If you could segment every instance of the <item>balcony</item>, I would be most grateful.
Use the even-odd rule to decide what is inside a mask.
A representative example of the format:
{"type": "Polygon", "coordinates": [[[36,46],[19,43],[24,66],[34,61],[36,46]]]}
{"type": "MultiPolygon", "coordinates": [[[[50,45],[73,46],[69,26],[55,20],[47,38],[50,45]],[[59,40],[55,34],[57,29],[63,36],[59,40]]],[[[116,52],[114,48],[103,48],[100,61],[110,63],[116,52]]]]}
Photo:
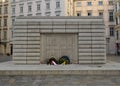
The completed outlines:
{"type": "Polygon", "coordinates": [[[115,29],[120,29],[120,24],[119,24],[115,26],[115,29]]]}
{"type": "Polygon", "coordinates": [[[5,40],[0,39],[0,44],[6,44],[7,42],[7,40],[3,39],[5,40]]]}
{"type": "Polygon", "coordinates": [[[118,9],[115,15],[115,16],[119,16],[120,14],[120,9],[118,9]]]}

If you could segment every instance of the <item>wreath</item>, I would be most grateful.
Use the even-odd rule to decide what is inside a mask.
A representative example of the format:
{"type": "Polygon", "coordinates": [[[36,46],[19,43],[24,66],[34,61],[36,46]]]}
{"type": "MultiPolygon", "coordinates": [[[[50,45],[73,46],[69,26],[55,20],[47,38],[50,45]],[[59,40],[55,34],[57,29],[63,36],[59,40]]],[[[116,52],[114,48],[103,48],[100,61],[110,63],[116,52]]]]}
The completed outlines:
{"type": "Polygon", "coordinates": [[[51,57],[47,62],[47,64],[53,65],[57,65],[58,63],[58,61],[53,57],[51,57]]]}
{"type": "Polygon", "coordinates": [[[70,64],[70,60],[68,56],[62,56],[59,60],[59,64],[65,64],[63,65],[67,64],[70,64]]]}

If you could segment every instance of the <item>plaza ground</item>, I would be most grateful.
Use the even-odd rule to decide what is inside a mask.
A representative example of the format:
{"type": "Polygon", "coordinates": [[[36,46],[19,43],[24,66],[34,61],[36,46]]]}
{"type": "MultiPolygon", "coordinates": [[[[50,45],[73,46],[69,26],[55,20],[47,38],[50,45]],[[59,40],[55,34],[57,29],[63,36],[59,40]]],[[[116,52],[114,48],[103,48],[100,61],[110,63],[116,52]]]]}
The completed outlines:
{"type": "MultiPolygon", "coordinates": [[[[38,65],[15,65],[12,61],[12,56],[0,56],[0,70],[52,70],[50,71],[55,70],[117,70],[119,71],[120,69],[120,56],[112,55],[108,55],[107,58],[107,63],[105,64],[77,64],[63,65],[55,65],[57,66],[44,64],[38,65]]],[[[117,73],[119,74],[119,72],[117,73]]],[[[73,73],[74,75],[74,72],[73,73]]]]}
{"type": "Polygon", "coordinates": [[[12,57],[10,56],[0,56],[0,86],[120,86],[120,56],[110,55],[108,56],[107,57],[107,63],[105,64],[101,64],[95,65],[97,64],[87,65],[72,64],[68,65],[55,65],[57,66],[43,64],[41,65],[14,65],[11,60],[12,60],[12,57]]]}

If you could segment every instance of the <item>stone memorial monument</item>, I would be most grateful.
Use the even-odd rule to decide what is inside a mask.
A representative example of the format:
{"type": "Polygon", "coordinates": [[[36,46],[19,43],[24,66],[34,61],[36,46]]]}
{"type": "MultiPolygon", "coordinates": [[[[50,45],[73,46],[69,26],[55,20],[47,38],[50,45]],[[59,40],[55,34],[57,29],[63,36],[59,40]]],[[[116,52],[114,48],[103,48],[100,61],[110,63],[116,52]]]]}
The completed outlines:
{"type": "Polygon", "coordinates": [[[31,17],[17,17],[16,22],[14,27],[13,40],[14,38],[13,51],[13,62],[16,64],[47,64],[47,60],[52,57],[56,58],[57,60],[64,55],[69,57],[71,64],[78,64],[87,63],[91,64],[96,63],[106,63],[106,45],[105,32],[105,28],[103,20],[101,17],[54,17],[43,17],[39,16],[33,17],[29,16],[31,17]]]}

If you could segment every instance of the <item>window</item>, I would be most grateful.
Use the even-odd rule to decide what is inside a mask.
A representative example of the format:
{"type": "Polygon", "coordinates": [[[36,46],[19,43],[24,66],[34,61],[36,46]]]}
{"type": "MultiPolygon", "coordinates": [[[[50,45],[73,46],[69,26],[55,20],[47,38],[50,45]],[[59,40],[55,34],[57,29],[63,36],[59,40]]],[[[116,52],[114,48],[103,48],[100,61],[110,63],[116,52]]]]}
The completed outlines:
{"type": "Polygon", "coordinates": [[[50,16],[51,13],[50,12],[46,12],[46,16],[50,16]]]}
{"type": "Polygon", "coordinates": [[[56,2],[56,8],[60,8],[60,2],[56,2]]]}
{"type": "Polygon", "coordinates": [[[3,0],[6,2],[8,2],[8,0],[3,0]]]}
{"type": "Polygon", "coordinates": [[[40,6],[42,5],[38,4],[37,5],[37,11],[40,11],[41,7],[40,6]]]}
{"type": "Polygon", "coordinates": [[[120,16],[117,18],[119,19],[118,24],[120,24],[120,16]]]}
{"type": "Polygon", "coordinates": [[[76,5],[77,7],[81,7],[81,2],[77,2],[76,5]]]}
{"type": "Polygon", "coordinates": [[[92,16],[92,11],[88,11],[88,16],[92,16]]]}
{"type": "Polygon", "coordinates": [[[37,16],[41,16],[41,13],[36,13],[37,16]]]}
{"type": "Polygon", "coordinates": [[[4,14],[7,14],[8,12],[8,7],[6,5],[4,8],[4,14]]]}
{"type": "Polygon", "coordinates": [[[119,3],[119,9],[120,7],[120,1],[119,3]]]}
{"type": "Polygon", "coordinates": [[[109,21],[111,22],[115,21],[114,20],[113,12],[109,12],[109,21]]]}
{"type": "Polygon", "coordinates": [[[1,40],[1,29],[0,31],[0,42],[1,40]]]}
{"type": "Polygon", "coordinates": [[[15,21],[15,19],[12,19],[12,25],[14,25],[15,21]]]}
{"type": "Polygon", "coordinates": [[[12,14],[15,14],[15,8],[16,7],[12,8],[12,14]]]}
{"type": "Polygon", "coordinates": [[[114,27],[110,27],[110,36],[114,36],[114,27]]]}
{"type": "Polygon", "coordinates": [[[2,8],[0,6],[0,14],[2,14],[2,8]]]}
{"type": "Polygon", "coordinates": [[[109,1],[109,3],[108,1],[109,5],[113,5],[113,1],[109,1]]]}
{"type": "Polygon", "coordinates": [[[7,26],[7,19],[4,19],[4,26],[7,26]]]}
{"type": "Polygon", "coordinates": [[[0,18],[0,28],[2,24],[1,25],[2,22],[0,18]]]}
{"type": "Polygon", "coordinates": [[[103,16],[103,12],[101,10],[99,13],[99,16],[103,16]]]}
{"type": "Polygon", "coordinates": [[[12,1],[15,2],[15,0],[12,1]]]}
{"type": "Polygon", "coordinates": [[[27,16],[32,16],[32,14],[28,14],[27,16]]]}
{"type": "Polygon", "coordinates": [[[23,13],[23,6],[21,6],[20,9],[20,13],[23,13]]]}
{"type": "Polygon", "coordinates": [[[32,12],[32,6],[30,4],[28,7],[28,12],[32,12]]]}
{"type": "Polygon", "coordinates": [[[116,18],[116,25],[118,25],[118,18],[116,18]]]}
{"type": "Polygon", "coordinates": [[[7,31],[5,29],[4,34],[4,40],[7,40],[7,31]]]}
{"type": "Polygon", "coordinates": [[[116,38],[118,41],[119,37],[119,31],[116,31],[116,38]]]}
{"type": "Polygon", "coordinates": [[[61,11],[57,11],[55,12],[56,16],[60,16],[61,11]]]}
{"type": "Polygon", "coordinates": [[[50,3],[46,3],[46,9],[50,9],[50,3]]]}
{"type": "Polygon", "coordinates": [[[92,2],[87,2],[88,7],[89,6],[92,6],[92,2]]]}
{"type": "Polygon", "coordinates": [[[56,14],[56,16],[60,16],[60,14],[56,14]]]}
{"type": "Polygon", "coordinates": [[[100,6],[104,5],[103,4],[103,1],[99,1],[98,4],[100,6]]]}
{"type": "Polygon", "coordinates": [[[77,12],[77,16],[81,16],[81,13],[79,12],[77,12]]]}

